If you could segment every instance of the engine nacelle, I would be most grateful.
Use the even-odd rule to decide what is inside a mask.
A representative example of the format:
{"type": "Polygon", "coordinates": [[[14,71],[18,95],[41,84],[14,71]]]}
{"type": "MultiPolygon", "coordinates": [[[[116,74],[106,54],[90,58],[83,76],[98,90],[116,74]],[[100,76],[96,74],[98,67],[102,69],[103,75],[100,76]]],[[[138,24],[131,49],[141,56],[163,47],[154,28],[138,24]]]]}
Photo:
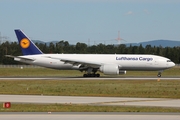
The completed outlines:
{"type": "Polygon", "coordinates": [[[103,65],[100,67],[100,71],[104,73],[104,74],[111,75],[115,75],[119,74],[119,66],[118,65],[110,64],[106,64],[104,65],[103,65]]]}
{"type": "Polygon", "coordinates": [[[119,74],[126,74],[126,70],[121,70],[120,69],[119,74]]]}
{"type": "Polygon", "coordinates": [[[126,71],[119,70],[119,66],[114,64],[104,64],[106,65],[102,65],[100,68],[100,71],[107,75],[115,75],[122,74],[126,74],[126,71]]]}

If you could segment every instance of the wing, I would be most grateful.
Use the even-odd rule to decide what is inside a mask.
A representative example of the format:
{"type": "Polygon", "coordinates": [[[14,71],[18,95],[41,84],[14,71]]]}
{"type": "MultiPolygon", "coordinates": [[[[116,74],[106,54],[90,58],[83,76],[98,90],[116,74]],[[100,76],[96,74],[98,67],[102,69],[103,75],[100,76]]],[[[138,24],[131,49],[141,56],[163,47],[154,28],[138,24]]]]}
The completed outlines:
{"type": "Polygon", "coordinates": [[[74,59],[62,58],[63,59],[49,56],[45,56],[52,59],[57,59],[63,62],[65,63],[63,64],[72,64],[74,66],[80,66],[80,69],[91,67],[94,68],[98,68],[103,64],[101,63],[89,61],[78,60],[74,59]]]}

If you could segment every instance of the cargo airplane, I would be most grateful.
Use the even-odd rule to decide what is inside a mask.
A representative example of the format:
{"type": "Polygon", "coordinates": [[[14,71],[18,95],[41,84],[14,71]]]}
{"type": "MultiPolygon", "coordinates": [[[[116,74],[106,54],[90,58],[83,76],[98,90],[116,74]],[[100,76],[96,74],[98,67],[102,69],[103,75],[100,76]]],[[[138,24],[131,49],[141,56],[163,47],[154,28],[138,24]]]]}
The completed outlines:
{"type": "Polygon", "coordinates": [[[168,69],[176,65],[169,59],[164,57],[163,57],[155,55],[133,54],[44,54],[27,36],[19,29],[15,29],[15,33],[19,42],[23,54],[22,56],[18,56],[6,55],[8,57],[12,57],[16,61],[39,66],[55,69],[62,70],[74,70],[85,71],[85,73],[82,77],[100,77],[100,75],[95,72],[99,71],[107,75],[113,75],[126,74],[126,70],[130,70],[149,71],[158,71],[158,77],[161,77],[161,74],[163,70],[168,69]]]}

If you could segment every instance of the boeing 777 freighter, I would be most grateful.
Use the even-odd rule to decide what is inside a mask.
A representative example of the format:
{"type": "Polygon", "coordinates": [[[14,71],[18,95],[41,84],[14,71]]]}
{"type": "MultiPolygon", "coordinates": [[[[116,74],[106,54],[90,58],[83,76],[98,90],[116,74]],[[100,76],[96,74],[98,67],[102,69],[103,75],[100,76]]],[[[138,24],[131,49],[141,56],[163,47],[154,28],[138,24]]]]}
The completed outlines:
{"type": "Polygon", "coordinates": [[[18,28],[15,32],[21,48],[23,55],[24,56],[19,56],[5,55],[8,57],[13,57],[15,61],[17,61],[29,64],[36,65],[49,68],[63,70],[74,70],[85,71],[84,77],[100,77],[100,75],[95,72],[99,71],[107,75],[113,75],[126,74],[126,70],[130,70],[149,71],[159,71],[158,73],[158,77],[161,77],[161,74],[163,70],[168,69],[176,65],[169,59],[164,57],[163,57],[155,55],[133,54],[44,54],[27,36],[20,30],[18,28]]]}

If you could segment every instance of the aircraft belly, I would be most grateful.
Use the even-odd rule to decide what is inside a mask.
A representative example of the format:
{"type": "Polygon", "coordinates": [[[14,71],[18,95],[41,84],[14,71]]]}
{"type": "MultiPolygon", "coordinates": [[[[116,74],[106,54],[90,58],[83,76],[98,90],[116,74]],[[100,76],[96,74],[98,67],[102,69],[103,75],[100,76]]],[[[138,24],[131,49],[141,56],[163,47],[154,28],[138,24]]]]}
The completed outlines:
{"type": "Polygon", "coordinates": [[[127,70],[143,70],[147,71],[154,70],[159,70],[163,69],[158,67],[159,66],[155,66],[152,62],[139,62],[141,61],[137,62],[138,61],[134,62],[124,62],[123,64],[123,62],[119,64],[121,66],[120,69],[127,70]]]}

